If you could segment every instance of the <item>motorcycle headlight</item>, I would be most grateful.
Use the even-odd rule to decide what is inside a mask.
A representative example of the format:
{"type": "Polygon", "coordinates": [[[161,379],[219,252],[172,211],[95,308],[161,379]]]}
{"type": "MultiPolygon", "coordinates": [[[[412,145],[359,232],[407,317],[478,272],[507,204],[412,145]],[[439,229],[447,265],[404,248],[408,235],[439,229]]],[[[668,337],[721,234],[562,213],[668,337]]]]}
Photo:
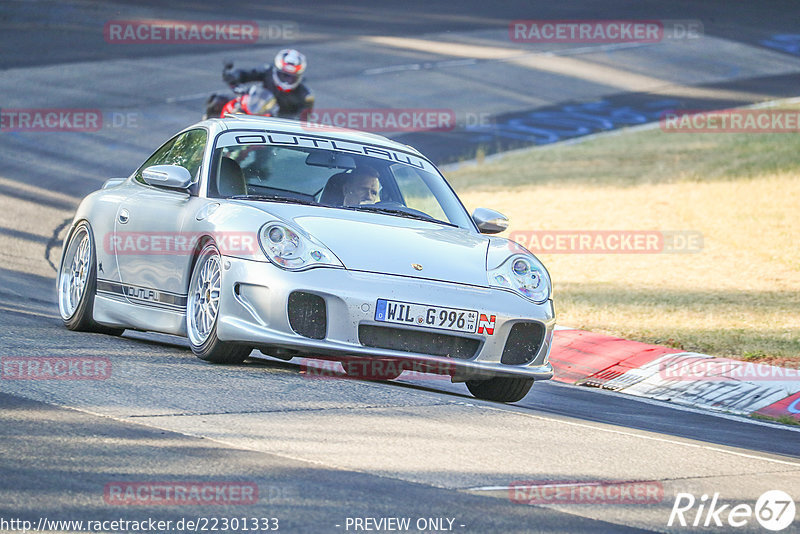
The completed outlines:
{"type": "Polygon", "coordinates": [[[513,290],[524,297],[536,303],[543,303],[550,297],[551,287],[549,276],[545,268],[535,257],[527,255],[513,255],[505,260],[501,265],[488,271],[488,280],[490,286],[513,290]]]}
{"type": "Polygon", "coordinates": [[[271,262],[280,267],[289,270],[301,270],[319,266],[343,267],[341,261],[326,247],[309,236],[303,235],[299,232],[282,223],[274,222],[263,226],[259,233],[259,242],[263,252],[271,262]]]}

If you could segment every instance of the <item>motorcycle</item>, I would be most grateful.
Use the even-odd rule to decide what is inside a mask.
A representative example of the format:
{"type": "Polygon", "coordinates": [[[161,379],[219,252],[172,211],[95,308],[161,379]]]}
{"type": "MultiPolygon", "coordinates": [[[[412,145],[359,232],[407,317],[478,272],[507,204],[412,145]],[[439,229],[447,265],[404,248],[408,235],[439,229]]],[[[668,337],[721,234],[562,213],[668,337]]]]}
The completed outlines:
{"type": "MultiPolygon", "coordinates": [[[[278,116],[280,110],[276,99],[272,92],[265,88],[261,84],[241,85],[230,84],[230,87],[234,94],[226,94],[212,93],[207,100],[203,119],[223,117],[227,114],[242,114],[266,116],[278,116]]],[[[225,63],[225,70],[233,70],[233,63],[225,63]]]]}

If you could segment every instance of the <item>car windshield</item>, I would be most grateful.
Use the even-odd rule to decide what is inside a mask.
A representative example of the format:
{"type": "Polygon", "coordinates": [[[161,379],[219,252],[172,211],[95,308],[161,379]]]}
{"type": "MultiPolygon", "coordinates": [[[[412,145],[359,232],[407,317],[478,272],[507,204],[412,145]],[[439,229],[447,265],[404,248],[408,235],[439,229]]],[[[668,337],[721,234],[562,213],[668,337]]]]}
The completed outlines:
{"type": "Polygon", "coordinates": [[[208,196],[320,205],[335,208],[370,212],[447,224],[469,229],[473,228],[468,215],[456,196],[432,164],[416,155],[375,146],[320,138],[282,134],[254,134],[250,132],[226,132],[217,139],[208,187],[208,196]]]}

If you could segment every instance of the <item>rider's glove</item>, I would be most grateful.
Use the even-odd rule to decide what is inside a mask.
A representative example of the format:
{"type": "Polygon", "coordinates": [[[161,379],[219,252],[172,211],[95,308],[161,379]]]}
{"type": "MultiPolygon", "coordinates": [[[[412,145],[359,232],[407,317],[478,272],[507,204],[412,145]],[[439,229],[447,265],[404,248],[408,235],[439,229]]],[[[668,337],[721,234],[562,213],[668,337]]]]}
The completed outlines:
{"type": "Polygon", "coordinates": [[[240,78],[240,72],[238,69],[234,70],[229,70],[225,69],[227,70],[223,70],[222,77],[223,81],[224,81],[230,85],[238,85],[240,78]]]}

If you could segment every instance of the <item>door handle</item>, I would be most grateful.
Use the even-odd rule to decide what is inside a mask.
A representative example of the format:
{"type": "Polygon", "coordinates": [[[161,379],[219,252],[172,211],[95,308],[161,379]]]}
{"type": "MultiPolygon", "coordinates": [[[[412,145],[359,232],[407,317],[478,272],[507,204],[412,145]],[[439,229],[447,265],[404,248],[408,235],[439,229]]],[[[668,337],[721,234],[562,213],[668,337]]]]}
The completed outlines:
{"type": "Polygon", "coordinates": [[[118,219],[121,224],[126,224],[129,220],[129,213],[127,209],[122,209],[119,213],[118,215],[118,219]]]}

